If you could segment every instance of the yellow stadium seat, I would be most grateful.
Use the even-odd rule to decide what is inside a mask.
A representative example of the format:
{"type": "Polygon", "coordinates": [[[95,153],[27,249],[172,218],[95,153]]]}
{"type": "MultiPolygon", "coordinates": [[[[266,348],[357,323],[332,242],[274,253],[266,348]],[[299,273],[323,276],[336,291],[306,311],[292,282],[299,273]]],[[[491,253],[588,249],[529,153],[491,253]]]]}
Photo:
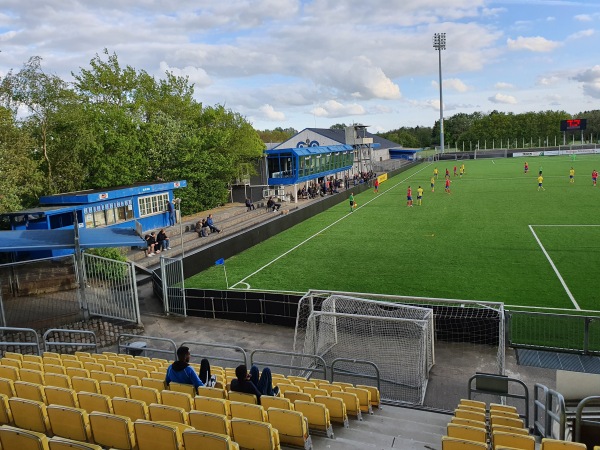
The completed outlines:
{"type": "Polygon", "coordinates": [[[45,377],[43,371],[22,368],[19,372],[20,381],[38,384],[43,385],[45,384],[45,377]]]}
{"type": "Polygon", "coordinates": [[[111,398],[115,397],[119,397],[130,398],[129,390],[128,386],[122,383],[113,382],[107,381],[102,381],[98,384],[100,385],[100,390],[101,394],[107,395],[111,398]]]}
{"type": "MultiPolygon", "coordinates": [[[[145,377],[149,377],[149,374],[152,372],[158,371],[162,370],[162,365],[161,367],[157,367],[157,366],[150,362],[142,364],[140,364],[136,365],[138,370],[143,370],[149,373],[148,374],[148,375],[143,376],[145,377]],[[156,370],[159,369],[161,370],[156,370]]],[[[142,377],[140,377],[140,378],[144,378],[142,377]]]]}
{"type": "Polygon", "coordinates": [[[293,403],[298,400],[303,401],[313,401],[313,397],[309,394],[308,393],[291,391],[286,391],[283,395],[293,403]]]}
{"type": "Polygon", "coordinates": [[[160,371],[149,372],[149,378],[155,379],[156,380],[160,380],[164,382],[166,377],[166,372],[160,371]]]}
{"type": "MultiPolygon", "coordinates": [[[[585,444],[581,443],[558,440],[547,438],[542,438],[540,450],[584,450],[587,448],[585,444]]],[[[600,450],[600,447],[594,447],[594,450],[600,450]]]]}
{"type": "Polygon", "coordinates": [[[447,435],[454,438],[459,439],[485,443],[487,440],[487,430],[481,428],[475,427],[471,427],[452,423],[447,424],[447,435]]]}
{"type": "Polygon", "coordinates": [[[329,392],[327,390],[318,388],[305,387],[303,390],[304,393],[309,395],[314,398],[314,396],[319,395],[324,396],[328,396],[329,392]]]}
{"type": "Polygon", "coordinates": [[[141,386],[130,386],[130,395],[131,399],[143,401],[148,405],[152,403],[162,403],[162,399],[160,393],[157,389],[141,386]]]}
{"type": "Polygon", "coordinates": [[[482,401],[479,401],[467,399],[462,399],[459,401],[459,405],[463,405],[467,406],[476,407],[480,409],[486,410],[486,403],[482,401]]]}
{"type": "Polygon", "coordinates": [[[30,431],[8,426],[2,426],[0,429],[0,445],[2,449],[42,450],[49,450],[48,442],[48,438],[42,433],[30,431]]]}
{"type": "Polygon", "coordinates": [[[360,409],[362,413],[373,414],[371,402],[371,393],[368,389],[364,389],[355,387],[348,387],[343,391],[345,392],[357,394],[356,395],[359,401],[360,409]]]}
{"type": "Polygon", "coordinates": [[[23,355],[23,362],[27,361],[34,362],[42,364],[43,363],[43,359],[41,356],[37,355],[23,355]]]}
{"type": "Polygon", "coordinates": [[[189,414],[189,421],[191,426],[198,430],[230,436],[231,436],[231,431],[230,420],[224,415],[210,413],[202,411],[192,410],[189,414]]]}
{"type": "Polygon", "coordinates": [[[103,450],[101,446],[95,444],[67,439],[58,437],[54,437],[49,440],[49,450],[103,450]]]}
{"type": "Polygon", "coordinates": [[[185,384],[181,383],[171,382],[168,387],[169,390],[177,392],[181,392],[189,395],[193,398],[197,394],[196,390],[193,385],[189,384],[185,384]]]}
{"type": "Polygon", "coordinates": [[[69,439],[86,442],[92,442],[92,436],[88,414],[84,409],[66,407],[57,405],[51,405],[47,407],[47,412],[51,428],[54,435],[69,439]]]}
{"type": "Polygon", "coordinates": [[[83,368],[84,368],[90,372],[90,373],[94,371],[100,372],[104,372],[104,365],[93,360],[94,361],[84,361],[83,364],[83,368]]]}
{"type": "Polygon", "coordinates": [[[67,376],[73,377],[77,376],[78,377],[89,378],[90,374],[88,370],[87,369],[71,367],[66,367],[66,372],[67,376]]]}
{"type": "Polygon", "coordinates": [[[125,369],[126,369],[126,374],[128,369],[134,369],[138,366],[132,362],[128,361],[125,361],[121,362],[117,362],[117,364],[116,365],[125,369]]]}
{"type": "Polygon", "coordinates": [[[126,369],[122,367],[120,367],[116,365],[106,365],[105,367],[105,371],[114,375],[119,374],[126,374],[126,369]]]}
{"type": "Polygon", "coordinates": [[[148,387],[156,389],[160,391],[164,390],[165,389],[164,376],[163,376],[162,380],[160,380],[152,378],[145,378],[141,379],[141,385],[145,387],[148,387]]]}
{"type": "Polygon", "coordinates": [[[490,424],[493,429],[497,425],[507,426],[511,427],[520,428],[524,428],[524,424],[521,418],[517,418],[507,417],[503,416],[491,415],[490,418],[490,424]]]}
{"type": "Polygon", "coordinates": [[[189,394],[182,392],[166,390],[161,391],[162,403],[163,405],[172,406],[183,408],[188,413],[194,406],[194,402],[193,397],[189,394]]]}
{"type": "Polygon", "coordinates": [[[442,436],[442,450],[487,450],[488,446],[484,443],[464,440],[454,438],[446,436],[442,436]]]}
{"type": "Polygon", "coordinates": [[[56,364],[48,364],[44,363],[43,367],[45,373],[53,373],[66,375],[66,370],[64,366],[56,364]]]}
{"type": "Polygon", "coordinates": [[[58,374],[54,373],[45,373],[45,386],[52,386],[70,389],[72,388],[71,378],[67,375],[58,374]]]}
{"type": "Polygon", "coordinates": [[[113,414],[112,399],[106,395],[101,394],[97,393],[85,392],[82,391],[77,393],[78,400],[80,407],[90,413],[95,411],[98,412],[113,414]]]}
{"type": "Polygon", "coordinates": [[[242,419],[233,418],[231,421],[232,432],[234,441],[242,448],[276,450],[280,450],[279,435],[277,429],[273,428],[271,424],[267,422],[258,422],[242,419]]]}
{"type": "Polygon", "coordinates": [[[365,389],[369,391],[371,395],[371,403],[372,407],[374,407],[379,408],[381,403],[380,393],[378,388],[374,386],[356,384],[355,388],[365,389]]]}
{"type": "Polygon", "coordinates": [[[38,371],[42,372],[44,371],[44,367],[42,363],[31,361],[22,361],[22,369],[29,369],[38,371]]]}
{"type": "Polygon", "coordinates": [[[20,369],[22,366],[22,361],[17,359],[3,358],[0,361],[0,365],[2,365],[14,367],[20,369]]]}
{"type": "Polygon", "coordinates": [[[457,409],[454,412],[455,417],[481,422],[485,422],[486,420],[486,414],[484,413],[465,410],[457,409]]]}
{"type": "Polygon", "coordinates": [[[71,381],[73,388],[76,392],[85,392],[100,393],[99,384],[97,380],[90,378],[75,376],[71,377],[71,381]]]}
{"type": "Polygon", "coordinates": [[[13,380],[6,378],[0,378],[0,394],[3,394],[10,398],[16,395],[14,384],[13,380]]]}
{"type": "Polygon", "coordinates": [[[328,384],[321,384],[320,383],[319,388],[322,389],[326,390],[331,396],[332,392],[339,392],[343,391],[342,387],[338,385],[328,384]]]}
{"type": "Polygon", "coordinates": [[[295,404],[296,411],[301,412],[308,421],[309,430],[315,430],[321,433],[325,433],[330,438],[334,437],[329,411],[325,405],[321,403],[313,402],[297,401],[295,404]]]}
{"type": "Polygon", "coordinates": [[[20,353],[7,351],[8,352],[4,352],[3,358],[10,359],[18,360],[22,362],[24,359],[24,355],[20,353]]]}
{"type": "Polygon", "coordinates": [[[15,381],[14,384],[15,391],[17,396],[24,399],[28,399],[40,402],[47,404],[47,400],[45,394],[45,390],[43,385],[21,381],[15,381]]]}
{"type": "Polygon", "coordinates": [[[256,395],[252,394],[238,392],[230,391],[228,395],[229,400],[232,401],[251,404],[258,404],[258,401],[256,395]]]}
{"type": "Polygon", "coordinates": [[[348,415],[355,416],[358,420],[362,420],[362,414],[360,404],[358,397],[355,393],[342,391],[343,392],[337,392],[335,391],[330,394],[334,398],[339,398],[343,400],[346,406],[346,410],[348,415]]]}
{"type": "Polygon", "coordinates": [[[529,430],[522,428],[512,427],[508,426],[496,425],[491,429],[492,433],[494,431],[499,431],[503,432],[521,434],[525,435],[529,435],[529,430]]]}
{"type": "MultiPolygon", "coordinates": [[[[139,380],[149,377],[149,371],[140,369],[139,366],[136,368],[127,369],[127,375],[135,377],[139,380]]],[[[141,383],[137,383],[140,384],[141,386],[141,383]]]]}
{"type": "Polygon", "coordinates": [[[301,447],[307,450],[312,449],[312,441],[309,434],[308,421],[301,412],[274,408],[268,409],[268,422],[278,431],[280,442],[288,445],[301,447]]]}
{"type": "Polygon", "coordinates": [[[231,419],[230,405],[229,400],[227,400],[207,397],[197,396],[194,399],[194,409],[207,412],[224,415],[231,419]]]}
{"type": "Polygon", "coordinates": [[[93,355],[89,352],[77,351],[73,354],[76,356],[80,359],[82,358],[80,357],[90,357],[93,355]]]}
{"type": "Polygon", "coordinates": [[[13,419],[8,400],[9,400],[9,397],[3,394],[0,394],[0,425],[9,425],[13,423],[13,419]]]}
{"type": "Polygon", "coordinates": [[[111,414],[96,412],[88,414],[90,421],[93,437],[95,443],[104,447],[120,449],[121,450],[134,450],[136,447],[136,438],[132,421],[127,417],[111,414]]]}
{"type": "Polygon", "coordinates": [[[185,449],[192,449],[228,450],[239,450],[239,445],[226,435],[213,433],[197,430],[185,430],[182,434],[185,449]]]}
{"type": "Polygon", "coordinates": [[[305,387],[315,388],[317,387],[316,383],[312,382],[314,381],[303,380],[299,380],[296,379],[292,380],[293,384],[300,387],[302,389],[307,388],[305,387]]]}
{"type": "Polygon", "coordinates": [[[486,422],[483,422],[466,419],[460,418],[453,416],[451,419],[451,423],[467,426],[479,428],[487,429],[487,425],[486,422]]]}
{"type": "Polygon", "coordinates": [[[140,419],[143,420],[149,420],[149,413],[147,405],[144,401],[125,398],[115,397],[112,400],[114,414],[129,417],[133,421],[140,419]]]}
{"type": "Polygon", "coordinates": [[[496,403],[490,403],[489,408],[490,413],[493,411],[500,411],[509,412],[513,413],[518,414],[517,408],[513,406],[500,404],[496,403]]]}
{"type": "Polygon", "coordinates": [[[61,355],[60,353],[60,358],[63,362],[64,363],[66,361],[78,361],[78,357],[75,355],[74,354],[62,353],[61,355]]]}
{"type": "Polygon", "coordinates": [[[459,404],[455,410],[468,411],[476,412],[477,413],[482,414],[486,414],[486,410],[477,406],[473,406],[461,404],[459,404]]]}
{"type": "Polygon", "coordinates": [[[271,407],[282,409],[295,410],[294,405],[288,398],[282,397],[265,396],[261,396],[261,404],[266,411],[271,407]]]}
{"type": "Polygon", "coordinates": [[[16,367],[4,365],[0,365],[0,378],[2,378],[9,379],[13,381],[17,381],[20,380],[20,374],[19,376],[20,369],[16,367]]]}
{"type": "Polygon", "coordinates": [[[77,360],[64,360],[63,358],[62,363],[62,364],[65,368],[66,369],[71,368],[75,368],[82,369],[84,364],[77,360]]]}
{"type": "Polygon", "coordinates": [[[302,392],[302,390],[300,387],[293,384],[279,384],[278,386],[281,394],[285,395],[286,392],[302,392]]]}
{"type": "Polygon", "coordinates": [[[51,434],[52,431],[50,425],[47,413],[46,405],[42,402],[15,397],[9,398],[9,404],[12,414],[15,427],[46,434],[51,434]]]}
{"type": "Polygon", "coordinates": [[[345,404],[342,399],[328,396],[315,396],[314,402],[323,404],[329,411],[330,419],[332,422],[341,424],[348,429],[349,426],[347,412],[345,404]]]}
{"type": "Polygon", "coordinates": [[[52,404],[75,408],[78,408],[79,406],[77,398],[77,394],[75,390],[68,388],[64,388],[52,386],[45,386],[45,393],[48,405],[52,405],[52,404]]]}
{"type": "Polygon", "coordinates": [[[148,407],[151,422],[152,421],[162,421],[180,423],[184,424],[189,425],[189,421],[188,412],[182,408],[178,407],[159,404],[149,404],[148,407]]]}
{"type": "Polygon", "coordinates": [[[517,448],[523,450],[535,450],[535,439],[533,436],[509,433],[502,432],[498,431],[492,431],[492,440],[493,448],[500,446],[510,447],[517,448]]]}
{"type": "Polygon", "coordinates": [[[57,352],[44,351],[42,354],[42,358],[53,358],[61,360],[61,354],[57,352]]]}
{"type": "Polygon", "coordinates": [[[96,370],[90,370],[90,378],[95,379],[99,383],[103,381],[105,381],[114,382],[114,374],[107,372],[96,370]]]}
{"type": "Polygon", "coordinates": [[[180,428],[173,425],[148,421],[139,420],[134,423],[138,446],[138,450],[154,450],[158,449],[165,450],[182,450],[183,444],[180,428]]]}
{"type": "Polygon", "coordinates": [[[197,395],[201,395],[202,396],[216,398],[227,399],[228,397],[227,391],[225,389],[212,387],[200,387],[197,395]]]}
{"type": "Polygon", "coordinates": [[[231,414],[232,418],[240,418],[260,422],[264,422],[268,421],[268,417],[266,412],[262,406],[258,405],[241,402],[234,401],[230,401],[230,406],[231,414]]]}
{"type": "Polygon", "coordinates": [[[140,387],[141,383],[140,379],[136,376],[124,374],[118,374],[116,375],[115,376],[115,382],[124,384],[128,386],[129,387],[133,385],[138,385],[140,387]]]}

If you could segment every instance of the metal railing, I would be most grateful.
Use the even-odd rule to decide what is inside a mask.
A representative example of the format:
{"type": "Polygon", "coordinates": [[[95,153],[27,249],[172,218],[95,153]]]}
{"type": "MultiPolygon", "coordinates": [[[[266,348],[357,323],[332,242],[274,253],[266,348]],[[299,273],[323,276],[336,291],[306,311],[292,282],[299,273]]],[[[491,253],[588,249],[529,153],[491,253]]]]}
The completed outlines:
{"type": "Polygon", "coordinates": [[[248,360],[246,351],[242,347],[237,346],[222,344],[207,343],[191,341],[186,341],[181,344],[181,346],[200,346],[204,347],[231,350],[238,353],[241,353],[241,359],[237,358],[220,355],[216,355],[204,353],[198,353],[190,351],[191,356],[198,358],[206,358],[212,361],[216,360],[219,361],[225,361],[234,363],[236,365],[242,364],[246,364],[248,360]]]}
{"type": "Polygon", "coordinates": [[[324,359],[317,355],[304,354],[300,353],[262,349],[258,349],[250,352],[250,365],[258,364],[259,365],[267,365],[270,367],[275,367],[299,371],[297,372],[306,374],[307,378],[310,379],[314,373],[322,374],[323,379],[327,379],[327,365],[324,359]],[[256,361],[255,356],[258,352],[267,355],[279,355],[291,358],[289,364],[275,361],[256,361]],[[313,362],[310,364],[293,364],[294,358],[300,358],[303,362],[305,358],[313,362]]]}
{"type": "Polygon", "coordinates": [[[125,340],[145,341],[156,342],[165,342],[170,349],[146,346],[142,348],[144,353],[151,352],[168,355],[166,356],[176,359],[176,353],[178,346],[173,340],[165,338],[161,338],[143,335],[127,334],[119,334],[117,339],[118,353],[125,353],[134,347],[137,351],[139,348],[131,346],[131,342],[125,343],[125,340]]]}
{"type": "Polygon", "coordinates": [[[566,433],[566,407],[563,395],[537,382],[534,386],[534,419],[533,428],[534,434],[555,439],[564,440],[566,433]],[[543,395],[539,396],[540,390],[543,395]]]}
{"type": "Polygon", "coordinates": [[[342,374],[347,377],[350,377],[363,379],[374,380],[376,381],[377,389],[381,392],[381,380],[379,367],[374,363],[370,361],[362,360],[351,359],[341,358],[337,358],[332,361],[330,369],[330,381],[333,382],[335,378],[336,372],[335,368],[336,364],[343,362],[351,363],[355,365],[368,365],[374,368],[376,375],[369,375],[357,372],[350,372],[346,370],[342,370],[337,372],[338,374],[342,374]]]}
{"type": "Polygon", "coordinates": [[[39,336],[36,331],[30,328],[0,327],[0,347],[10,346],[19,347],[30,347],[35,349],[37,355],[41,355],[40,347],[39,340],[40,342],[39,336]],[[8,341],[4,339],[5,333],[11,333],[10,338],[14,337],[13,333],[23,333],[27,334],[32,335],[31,341],[27,341],[23,342],[14,340],[8,341]]]}
{"type": "Polygon", "coordinates": [[[595,445],[600,441],[597,440],[600,433],[600,419],[598,414],[594,417],[584,417],[584,409],[591,404],[595,406],[600,406],[600,396],[591,396],[581,400],[577,407],[575,422],[575,432],[574,441],[587,444],[589,449],[592,443],[595,445]],[[588,438],[583,431],[584,427],[588,431],[594,430],[595,438],[588,438]],[[591,440],[593,442],[587,442],[591,440]]]}
{"type": "Polygon", "coordinates": [[[49,349],[54,346],[69,347],[80,347],[93,349],[94,353],[98,353],[98,348],[96,335],[93,331],[62,329],[54,328],[46,331],[43,336],[44,347],[46,351],[50,351],[49,349]],[[72,335],[85,336],[91,337],[94,341],[89,343],[85,342],[62,341],[62,334],[72,335]],[[46,338],[52,334],[58,334],[60,340],[56,341],[50,341],[46,338]]]}

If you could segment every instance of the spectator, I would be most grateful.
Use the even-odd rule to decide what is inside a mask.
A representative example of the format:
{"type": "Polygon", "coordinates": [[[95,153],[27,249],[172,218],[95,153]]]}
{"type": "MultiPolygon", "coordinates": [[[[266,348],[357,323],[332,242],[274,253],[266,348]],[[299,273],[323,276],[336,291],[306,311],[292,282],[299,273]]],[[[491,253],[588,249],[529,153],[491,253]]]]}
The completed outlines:
{"type": "Polygon", "coordinates": [[[206,225],[210,230],[211,232],[215,232],[219,233],[222,231],[214,225],[213,217],[210,213],[206,220],[206,225]]]}
{"type": "Polygon", "coordinates": [[[203,223],[204,219],[197,221],[195,225],[195,230],[197,233],[199,237],[203,237],[202,232],[203,223]]]}
{"type": "Polygon", "coordinates": [[[202,236],[207,238],[210,233],[210,229],[207,223],[207,221],[206,219],[202,219],[202,236]]]}
{"type": "Polygon", "coordinates": [[[170,382],[193,385],[195,390],[199,387],[205,386],[194,370],[189,364],[190,356],[189,348],[185,346],[182,346],[177,349],[177,361],[176,361],[168,367],[166,374],[165,382],[166,386],[169,386],[170,382]]]}
{"type": "Polygon", "coordinates": [[[164,229],[161,229],[158,234],[157,237],[157,243],[159,250],[165,251],[163,250],[171,249],[170,244],[169,238],[168,238],[164,229]]]}
{"type": "Polygon", "coordinates": [[[270,368],[265,367],[259,377],[259,370],[257,366],[253,365],[250,370],[250,380],[257,388],[261,395],[273,396],[277,396],[279,392],[279,388],[277,387],[273,388],[272,383],[272,377],[270,368]]]}
{"type": "Polygon", "coordinates": [[[208,360],[205,358],[200,361],[200,367],[199,377],[206,387],[214,387],[216,383],[216,376],[211,375],[210,365],[208,360]]]}
{"type": "Polygon", "coordinates": [[[145,240],[147,245],[146,254],[147,258],[155,255],[156,240],[154,236],[155,232],[153,232],[149,235],[145,235],[145,240]]]}
{"type": "Polygon", "coordinates": [[[268,211],[269,209],[273,211],[279,211],[280,207],[281,207],[281,203],[278,203],[274,201],[272,196],[268,199],[267,203],[267,207],[268,211]]]}
{"type": "Polygon", "coordinates": [[[248,196],[245,201],[245,204],[247,208],[247,211],[255,210],[255,207],[252,201],[248,196]]]}
{"type": "Polygon", "coordinates": [[[169,222],[169,226],[174,226],[176,221],[175,209],[173,204],[171,201],[167,201],[167,206],[166,204],[169,222]]]}
{"type": "Polygon", "coordinates": [[[257,397],[258,404],[260,404],[260,397],[263,395],[278,395],[279,389],[272,389],[271,373],[269,368],[265,368],[263,371],[263,375],[258,379],[258,374],[259,370],[256,366],[252,366],[250,374],[248,372],[246,365],[241,365],[236,368],[236,378],[231,381],[231,391],[253,394],[257,397]],[[256,384],[252,381],[253,377],[263,389],[262,393],[258,388],[256,384]],[[267,394],[266,392],[270,392],[272,394],[267,394]],[[265,370],[267,371],[265,376],[265,370]]]}

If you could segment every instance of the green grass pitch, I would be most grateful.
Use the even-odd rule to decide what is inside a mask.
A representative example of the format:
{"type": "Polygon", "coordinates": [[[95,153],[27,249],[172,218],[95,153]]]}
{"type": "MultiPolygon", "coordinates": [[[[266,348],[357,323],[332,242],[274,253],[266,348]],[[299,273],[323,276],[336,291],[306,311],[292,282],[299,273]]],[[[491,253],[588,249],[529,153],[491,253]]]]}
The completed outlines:
{"type": "MultiPolygon", "coordinates": [[[[445,161],[421,164],[382,183],[379,194],[369,191],[356,196],[358,207],[351,215],[346,201],[226,261],[226,267],[230,288],[305,292],[310,289],[316,289],[503,302],[508,305],[548,307],[572,309],[599,310],[600,274],[600,186],[592,188],[591,173],[593,169],[600,170],[600,155],[577,156],[575,161],[565,156],[528,158],[530,173],[524,174],[524,158],[465,160],[466,174],[461,178],[452,176],[453,166],[463,162],[445,161]],[[445,194],[443,174],[448,167],[451,174],[451,194],[445,194]],[[433,193],[429,187],[434,166],[441,171],[433,193]],[[413,188],[414,207],[406,207],[406,192],[409,185],[413,188]],[[416,206],[416,192],[419,185],[425,189],[422,206],[416,206]],[[537,172],[543,170],[545,191],[538,191],[537,172]],[[575,167],[575,183],[569,183],[569,168],[575,167]]],[[[223,267],[215,266],[186,280],[186,287],[226,289],[223,267]]]]}

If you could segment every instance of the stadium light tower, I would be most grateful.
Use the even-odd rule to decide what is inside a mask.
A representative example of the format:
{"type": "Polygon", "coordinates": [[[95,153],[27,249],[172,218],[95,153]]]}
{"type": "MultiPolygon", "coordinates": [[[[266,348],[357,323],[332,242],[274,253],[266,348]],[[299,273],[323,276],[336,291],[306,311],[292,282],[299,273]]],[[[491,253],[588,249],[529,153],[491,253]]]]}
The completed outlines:
{"type": "Polygon", "coordinates": [[[439,86],[440,108],[440,145],[443,153],[445,152],[444,139],[443,114],[443,105],[442,82],[442,70],[441,55],[441,51],[446,49],[446,33],[434,33],[433,38],[433,48],[438,51],[439,61],[439,86]]]}

